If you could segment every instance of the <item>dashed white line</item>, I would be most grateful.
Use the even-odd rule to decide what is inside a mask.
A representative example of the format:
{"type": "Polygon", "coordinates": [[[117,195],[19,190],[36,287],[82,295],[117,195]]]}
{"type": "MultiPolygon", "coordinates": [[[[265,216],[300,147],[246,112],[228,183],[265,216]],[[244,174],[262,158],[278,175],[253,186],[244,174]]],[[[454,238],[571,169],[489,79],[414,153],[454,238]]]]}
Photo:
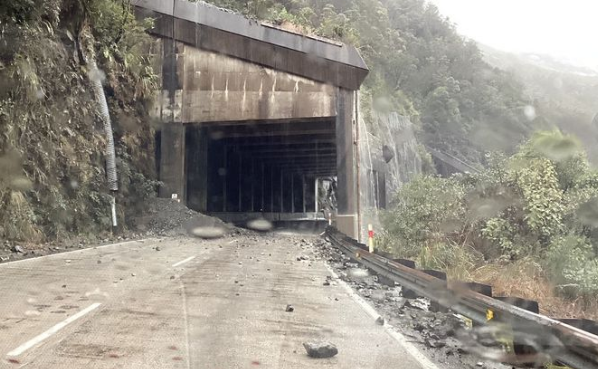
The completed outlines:
{"type": "Polygon", "coordinates": [[[176,267],[188,262],[194,259],[197,256],[193,256],[189,257],[172,265],[172,267],[176,267]]]}
{"type": "MultiPolygon", "coordinates": [[[[424,369],[438,369],[438,366],[436,365],[418,349],[408,341],[408,340],[405,336],[393,329],[392,325],[385,323],[384,327],[387,333],[401,345],[424,369]]],[[[352,289],[347,283],[340,279],[337,273],[333,270],[331,266],[325,263],[326,267],[330,273],[347,292],[352,299],[360,305],[365,312],[373,318],[376,319],[380,316],[377,311],[352,289]]]]}
{"type": "Polygon", "coordinates": [[[18,356],[22,354],[26,351],[40,343],[58,332],[69,324],[98,308],[102,303],[95,303],[93,304],[52,327],[46,331],[26,342],[8,353],[7,356],[18,356]]]}

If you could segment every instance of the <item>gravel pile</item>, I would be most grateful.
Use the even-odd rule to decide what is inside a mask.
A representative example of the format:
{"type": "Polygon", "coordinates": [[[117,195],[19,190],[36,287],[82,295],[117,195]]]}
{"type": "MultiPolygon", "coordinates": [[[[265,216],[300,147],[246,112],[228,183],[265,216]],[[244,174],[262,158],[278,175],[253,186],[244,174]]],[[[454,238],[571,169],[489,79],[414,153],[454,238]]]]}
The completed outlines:
{"type": "Polygon", "coordinates": [[[221,230],[224,235],[233,232],[237,233],[240,231],[233,226],[217,218],[205,215],[190,209],[176,200],[161,198],[156,198],[152,202],[144,218],[144,226],[149,234],[173,236],[172,235],[192,234],[199,230],[221,230]]]}

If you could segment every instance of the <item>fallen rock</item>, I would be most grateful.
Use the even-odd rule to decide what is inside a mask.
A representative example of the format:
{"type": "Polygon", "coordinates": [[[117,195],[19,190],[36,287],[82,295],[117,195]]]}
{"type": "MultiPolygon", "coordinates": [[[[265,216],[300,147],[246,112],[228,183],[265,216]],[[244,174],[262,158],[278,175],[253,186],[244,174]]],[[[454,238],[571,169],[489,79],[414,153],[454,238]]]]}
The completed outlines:
{"type": "Polygon", "coordinates": [[[418,322],[414,325],[413,329],[416,331],[421,332],[425,330],[426,328],[422,323],[418,322]]]}
{"type": "Polygon", "coordinates": [[[385,323],[385,319],[381,316],[380,316],[376,319],[376,323],[379,325],[382,325],[382,327],[385,323]]]}
{"type": "Polygon", "coordinates": [[[294,307],[292,305],[288,304],[286,307],[285,311],[288,312],[292,312],[294,311],[294,307]]]}
{"type": "Polygon", "coordinates": [[[336,346],[329,342],[304,342],[303,345],[309,357],[316,358],[329,358],[334,356],[338,354],[338,350],[336,346]]]}
{"type": "Polygon", "coordinates": [[[441,348],[445,346],[446,346],[446,342],[445,342],[441,340],[434,340],[430,338],[426,338],[424,341],[426,345],[427,346],[431,348],[441,348]]]}
{"type": "Polygon", "coordinates": [[[428,303],[424,300],[420,298],[418,298],[414,300],[410,300],[406,301],[405,306],[424,311],[428,311],[428,303]]]}
{"type": "Polygon", "coordinates": [[[15,245],[12,249],[13,252],[19,253],[23,253],[24,251],[22,247],[18,245],[15,245]]]}

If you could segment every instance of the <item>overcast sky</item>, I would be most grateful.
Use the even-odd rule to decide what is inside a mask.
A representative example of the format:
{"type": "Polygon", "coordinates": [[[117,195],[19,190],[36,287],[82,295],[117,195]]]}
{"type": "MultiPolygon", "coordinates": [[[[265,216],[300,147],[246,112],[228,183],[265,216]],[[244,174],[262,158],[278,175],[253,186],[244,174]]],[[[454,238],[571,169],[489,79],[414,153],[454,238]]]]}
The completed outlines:
{"type": "Polygon", "coordinates": [[[429,0],[437,5],[443,15],[448,16],[457,26],[460,33],[493,47],[506,51],[543,53],[569,59],[574,62],[598,68],[598,0],[429,0]]]}

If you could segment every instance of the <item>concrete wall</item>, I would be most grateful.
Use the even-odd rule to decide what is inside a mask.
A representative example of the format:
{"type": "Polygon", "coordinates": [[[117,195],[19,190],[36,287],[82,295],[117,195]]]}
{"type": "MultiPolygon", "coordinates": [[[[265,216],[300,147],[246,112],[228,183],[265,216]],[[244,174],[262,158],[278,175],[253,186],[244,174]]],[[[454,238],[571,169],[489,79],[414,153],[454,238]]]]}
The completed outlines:
{"type": "Polygon", "coordinates": [[[179,42],[173,44],[171,40],[162,40],[155,50],[160,58],[162,87],[157,96],[152,114],[164,123],[182,123],[236,121],[241,120],[261,120],[330,117],[335,115],[336,97],[336,87],[271,69],[213,52],[197,49],[179,42]]]}
{"type": "Polygon", "coordinates": [[[337,210],[336,225],[339,230],[349,236],[358,239],[358,234],[357,228],[358,220],[357,163],[356,157],[358,152],[358,148],[356,144],[357,120],[358,110],[357,92],[341,89],[339,89],[337,101],[336,130],[337,160],[337,177],[338,181],[337,194],[337,210]]]}

